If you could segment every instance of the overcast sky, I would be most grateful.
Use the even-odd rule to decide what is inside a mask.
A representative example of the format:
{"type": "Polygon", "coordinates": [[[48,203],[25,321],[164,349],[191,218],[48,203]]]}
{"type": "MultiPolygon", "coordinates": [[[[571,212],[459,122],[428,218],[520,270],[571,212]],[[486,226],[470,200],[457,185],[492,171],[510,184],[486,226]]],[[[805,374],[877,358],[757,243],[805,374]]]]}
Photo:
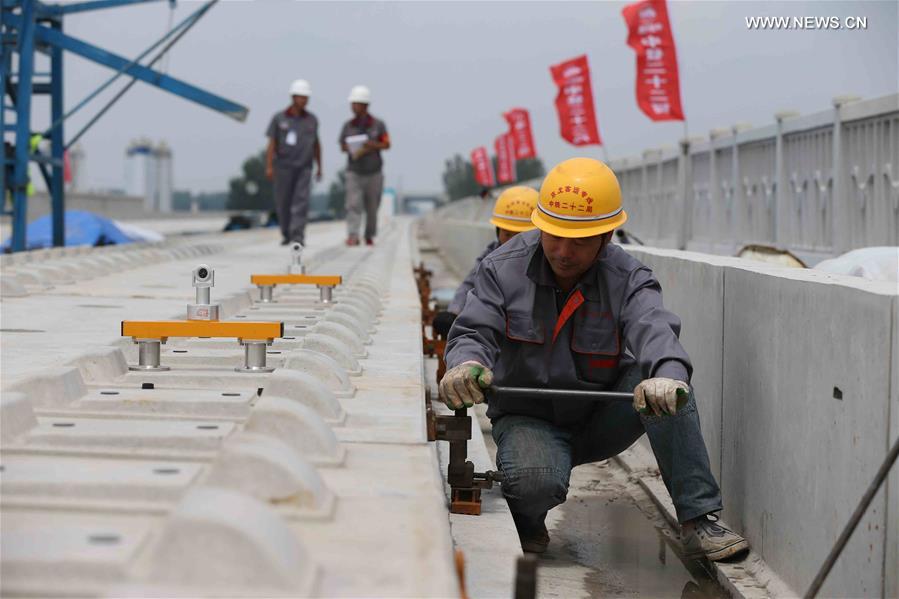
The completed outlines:
{"type": "MultiPolygon", "coordinates": [[[[264,131],[274,112],[287,106],[289,85],[294,78],[307,78],[314,89],[309,108],[319,117],[325,174],[322,191],[344,162],[335,141],[343,121],[349,118],[348,93],[353,84],[367,84],[372,90],[371,112],[386,121],[394,147],[384,154],[387,183],[409,191],[440,191],[443,160],[457,152],[467,157],[473,146],[488,145],[507,128],[500,113],[516,105],[530,109],[537,150],[547,166],[576,155],[602,156],[599,147],[575,148],[561,139],[554,104],[556,90],[548,66],[586,52],[589,59],[600,132],[611,158],[639,154],[643,149],[676,143],[683,131],[682,123],[652,123],[639,111],[634,97],[635,56],[627,44],[621,2],[300,2],[292,0],[222,0],[172,49],[168,73],[248,107],[250,116],[244,124],[139,82],[83,139],[88,187],[124,187],[124,150],[131,139],[142,136],[166,141],[174,152],[175,188],[195,191],[223,191],[246,157],[264,147],[264,131]]],[[[833,95],[852,93],[869,99],[899,90],[899,2],[879,2],[722,2],[669,2],[669,11],[677,46],[683,103],[691,135],[707,135],[711,128],[742,122],[766,126],[778,110],[793,109],[805,114],[828,109],[833,95]],[[867,30],[749,31],[744,18],[757,15],[867,17],[867,30]]],[[[167,1],[66,17],[65,32],[123,55],[133,57],[167,31],[170,15],[167,1]]],[[[70,108],[112,73],[67,53],[65,95],[70,108]]],[[[68,139],[100,105],[95,103],[67,122],[68,139]]],[[[179,0],[173,16],[176,23],[201,5],[197,0],[179,0]]],[[[36,103],[35,127],[46,125],[46,104],[36,103]]]]}

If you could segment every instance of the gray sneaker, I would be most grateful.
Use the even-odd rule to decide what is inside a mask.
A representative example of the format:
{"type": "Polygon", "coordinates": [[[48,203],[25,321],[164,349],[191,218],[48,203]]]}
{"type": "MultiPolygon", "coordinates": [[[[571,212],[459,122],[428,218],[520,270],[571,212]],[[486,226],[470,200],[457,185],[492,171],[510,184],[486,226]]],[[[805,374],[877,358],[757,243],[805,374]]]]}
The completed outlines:
{"type": "Polygon", "coordinates": [[[690,559],[705,558],[711,561],[720,561],[748,551],[749,547],[748,542],[738,534],[719,524],[717,516],[710,514],[692,520],[695,525],[691,530],[682,533],[682,541],[686,557],[690,559]]]}

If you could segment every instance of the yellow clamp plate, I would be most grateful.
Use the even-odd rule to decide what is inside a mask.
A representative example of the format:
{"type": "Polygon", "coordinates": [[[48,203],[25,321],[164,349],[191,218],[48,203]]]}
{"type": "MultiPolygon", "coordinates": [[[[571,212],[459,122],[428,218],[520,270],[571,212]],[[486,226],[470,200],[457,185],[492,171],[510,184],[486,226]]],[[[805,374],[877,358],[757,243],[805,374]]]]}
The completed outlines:
{"type": "Polygon", "coordinates": [[[258,340],[279,338],[283,336],[283,322],[238,322],[206,321],[121,321],[121,336],[131,337],[139,339],[159,339],[171,337],[215,337],[236,338],[258,340]]]}
{"type": "Polygon", "coordinates": [[[251,275],[251,283],[255,285],[271,286],[272,285],[304,285],[336,286],[342,283],[342,277],[334,275],[313,275],[291,274],[278,274],[274,275],[262,274],[251,275]]]}

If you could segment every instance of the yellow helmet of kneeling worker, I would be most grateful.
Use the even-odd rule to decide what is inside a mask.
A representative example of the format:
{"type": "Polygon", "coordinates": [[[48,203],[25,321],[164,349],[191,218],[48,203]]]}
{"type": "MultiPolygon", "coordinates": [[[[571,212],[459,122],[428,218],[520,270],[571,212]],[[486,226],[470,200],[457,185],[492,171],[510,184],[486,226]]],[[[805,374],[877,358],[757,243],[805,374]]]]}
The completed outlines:
{"type": "Polygon", "coordinates": [[[608,232],[623,225],[628,217],[622,206],[620,187],[617,178],[611,169],[601,161],[588,158],[572,158],[558,164],[548,173],[541,186],[537,207],[533,212],[531,218],[534,225],[541,230],[555,236],[569,238],[591,237],[608,232]]]}
{"type": "Polygon", "coordinates": [[[495,202],[492,217],[489,222],[500,229],[516,233],[531,230],[535,228],[531,220],[531,215],[537,205],[538,194],[536,190],[526,186],[513,186],[504,190],[495,202]]]}

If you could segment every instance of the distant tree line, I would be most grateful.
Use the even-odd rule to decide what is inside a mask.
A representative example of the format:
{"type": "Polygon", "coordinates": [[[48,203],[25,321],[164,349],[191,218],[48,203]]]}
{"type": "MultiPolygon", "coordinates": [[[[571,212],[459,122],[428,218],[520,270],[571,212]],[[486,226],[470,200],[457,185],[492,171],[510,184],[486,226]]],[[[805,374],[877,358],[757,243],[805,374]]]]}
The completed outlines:
{"type": "MultiPolygon", "coordinates": [[[[263,150],[246,159],[242,165],[242,174],[229,180],[229,191],[225,194],[226,200],[223,207],[229,210],[249,210],[271,212],[275,210],[272,180],[265,178],[265,151],[263,150]]],[[[341,168],[326,194],[313,194],[310,199],[310,220],[342,219],[345,215],[344,197],[345,189],[345,174],[341,168]]]]}
{"type": "MultiPolygon", "coordinates": [[[[483,187],[475,179],[473,166],[470,161],[465,159],[460,154],[456,154],[445,161],[442,178],[445,192],[450,201],[478,195],[483,187]]],[[[516,161],[516,183],[545,176],[545,169],[541,159],[537,158],[525,159],[516,161]]],[[[494,172],[496,172],[496,159],[494,156],[493,161],[494,172]]]]}

